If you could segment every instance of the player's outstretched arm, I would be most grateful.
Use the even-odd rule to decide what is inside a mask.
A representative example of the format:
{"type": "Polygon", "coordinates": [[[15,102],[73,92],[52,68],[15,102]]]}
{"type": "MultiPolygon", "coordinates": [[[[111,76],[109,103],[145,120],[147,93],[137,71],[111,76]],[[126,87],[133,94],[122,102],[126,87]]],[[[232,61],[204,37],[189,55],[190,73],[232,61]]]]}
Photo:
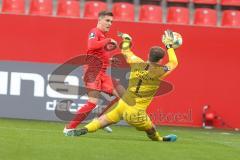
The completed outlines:
{"type": "Polygon", "coordinates": [[[166,46],[169,60],[167,64],[165,64],[166,69],[167,71],[165,75],[164,73],[164,77],[170,73],[172,71],[178,66],[178,60],[174,50],[172,46],[173,46],[174,37],[173,36],[173,32],[169,30],[167,30],[163,36],[162,41],[164,44],[166,46]]]}
{"type": "Polygon", "coordinates": [[[122,42],[120,44],[121,53],[123,54],[128,64],[129,63],[137,63],[141,62],[139,63],[143,62],[143,60],[135,55],[132,51],[131,48],[132,44],[132,40],[131,36],[125,33],[119,33],[118,35],[122,38],[122,42]]]}
{"type": "Polygon", "coordinates": [[[167,69],[173,70],[178,66],[178,62],[177,57],[173,48],[168,48],[167,50],[169,61],[165,66],[169,68],[167,69]]]}

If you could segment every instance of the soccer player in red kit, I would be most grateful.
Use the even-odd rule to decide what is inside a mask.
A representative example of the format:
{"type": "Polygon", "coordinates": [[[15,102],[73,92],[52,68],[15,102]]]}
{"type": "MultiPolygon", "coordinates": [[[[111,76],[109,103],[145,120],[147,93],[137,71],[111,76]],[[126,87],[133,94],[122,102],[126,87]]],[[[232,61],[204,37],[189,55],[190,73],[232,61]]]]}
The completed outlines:
{"type": "Polygon", "coordinates": [[[89,114],[96,106],[101,92],[109,93],[110,95],[121,96],[118,94],[124,91],[122,86],[114,86],[113,82],[110,76],[106,74],[107,67],[109,66],[109,62],[110,58],[108,51],[106,49],[106,44],[113,44],[117,47],[117,44],[115,40],[106,37],[106,34],[110,29],[113,20],[113,16],[112,12],[103,11],[99,13],[97,27],[92,29],[89,34],[88,41],[88,45],[87,56],[86,60],[88,61],[88,65],[85,67],[84,82],[87,89],[89,99],[85,105],[78,110],[75,117],[70,121],[68,125],[65,126],[64,131],[64,135],[68,135],[66,133],[75,129],[89,114]],[[100,59],[100,64],[99,62],[100,59]]]}

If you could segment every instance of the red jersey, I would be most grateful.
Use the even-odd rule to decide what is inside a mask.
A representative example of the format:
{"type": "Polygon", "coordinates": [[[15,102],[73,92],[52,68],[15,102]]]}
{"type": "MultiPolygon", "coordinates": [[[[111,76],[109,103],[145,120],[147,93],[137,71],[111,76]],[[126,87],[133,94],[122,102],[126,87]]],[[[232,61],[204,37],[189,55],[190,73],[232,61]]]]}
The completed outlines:
{"type": "Polygon", "coordinates": [[[109,53],[104,49],[105,45],[111,41],[111,39],[110,38],[106,38],[106,33],[102,32],[101,30],[97,28],[94,28],[90,30],[88,40],[88,44],[87,55],[93,55],[100,59],[96,60],[102,62],[100,66],[98,62],[95,62],[95,60],[91,60],[89,63],[88,67],[95,68],[97,67],[99,70],[101,67],[101,72],[106,72],[106,70],[109,65],[109,53]]]}

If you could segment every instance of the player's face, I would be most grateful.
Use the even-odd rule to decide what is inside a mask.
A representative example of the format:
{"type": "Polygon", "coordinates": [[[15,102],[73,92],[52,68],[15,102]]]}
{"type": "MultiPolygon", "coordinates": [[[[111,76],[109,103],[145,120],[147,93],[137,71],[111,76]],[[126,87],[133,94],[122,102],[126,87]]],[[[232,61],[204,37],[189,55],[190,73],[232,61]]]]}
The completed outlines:
{"type": "Polygon", "coordinates": [[[108,32],[109,31],[113,21],[113,17],[111,16],[104,16],[103,18],[99,19],[99,22],[103,31],[106,32],[108,32]]]}

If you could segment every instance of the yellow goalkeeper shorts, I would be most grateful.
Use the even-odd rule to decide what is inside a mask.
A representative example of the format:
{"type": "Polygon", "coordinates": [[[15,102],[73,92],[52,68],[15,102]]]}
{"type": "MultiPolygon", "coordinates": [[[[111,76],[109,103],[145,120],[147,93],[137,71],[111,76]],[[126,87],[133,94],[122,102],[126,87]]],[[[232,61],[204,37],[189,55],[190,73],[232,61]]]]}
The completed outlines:
{"type": "Polygon", "coordinates": [[[138,130],[144,131],[152,128],[153,126],[152,122],[148,116],[145,110],[138,109],[136,106],[141,104],[136,103],[136,105],[134,106],[128,106],[122,99],[120,100],[114,104],[113,108],[114,108],[113,110],[106,114],[107,120],[113,123],[116,123],[123,119],[124,120],[130,125],[135,127],[138,130]]]}

